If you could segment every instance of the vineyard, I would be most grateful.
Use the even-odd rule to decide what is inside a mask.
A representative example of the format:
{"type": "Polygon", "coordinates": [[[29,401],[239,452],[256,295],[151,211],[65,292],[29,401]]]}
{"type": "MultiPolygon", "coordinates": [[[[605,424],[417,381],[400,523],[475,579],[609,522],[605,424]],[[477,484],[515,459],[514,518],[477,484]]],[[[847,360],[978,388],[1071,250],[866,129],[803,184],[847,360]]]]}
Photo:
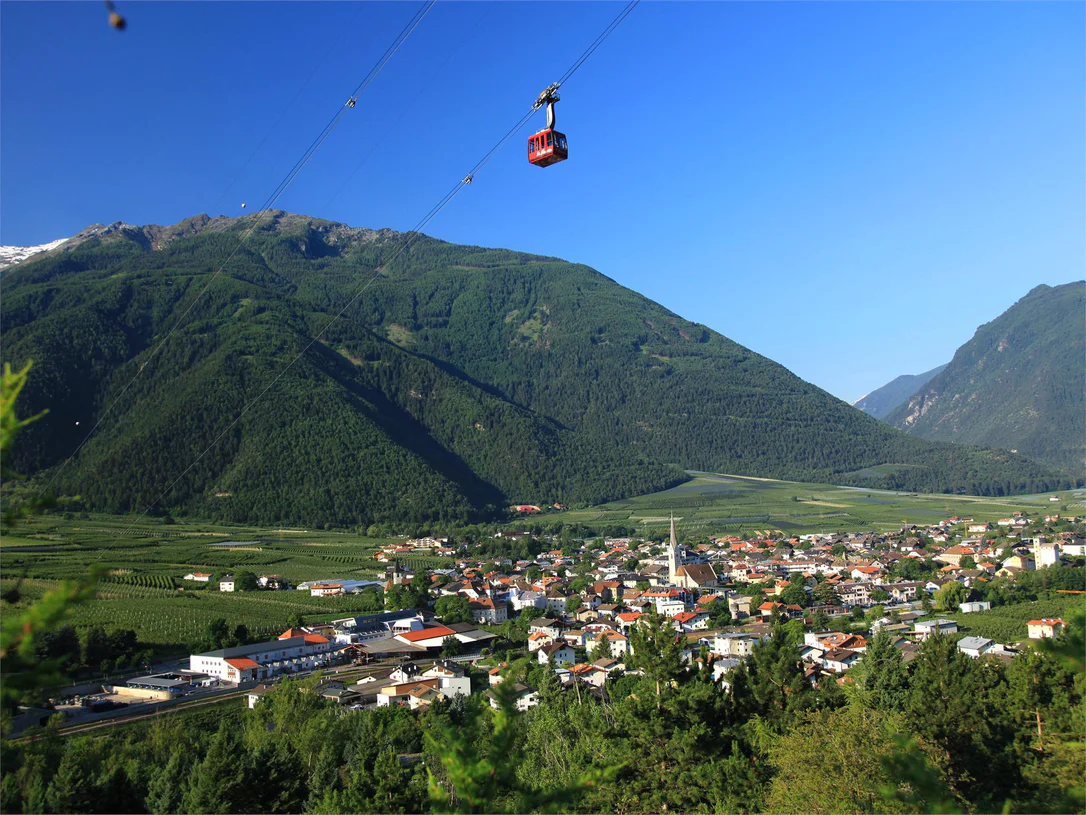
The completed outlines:
{"type": "Polygon", "coordinates": [[[1085,601],[1082,596],[1070,595],[1054,595],[1049,598],[1028,602],[994,607],[989,611],[965,614],[940,612],[935,616],[956,620],[963,635],[985,637],[1005,644],[1028,640],[1028,621],[1033,619],[1058,617],[1067,620],[1074,611],[1082,609],[1085,601]]]}
{"type": "Polygon", "coordinates": [[[83,578],[94,565],[108,570],[98,586],[94,600],[74,609],[70,620],[76,627],[95,625],[136,630],[141,642],[163,648],[183,646],[205,633],[210,621],[224,617],[231,627],[243,623],[253,636],[276,636],[284,630],[294,615],[343,616],[372,610],[373,599],[365,596],[312,597],[305,590],[220,593],[211,585],[181,579],[189,572],[224,573],[245,569],[259,574],[276,574],[294,584],[309,580],[347,578],[380,578],[385,568],[372,557],[375,550],[389,541],[325,532],[283,531],[273,538],[267,530],[232,528],[227,534],[208,526],[177,524],[164,530],[152,520],[129,530],[115,518],[68,523],[50,515],[27,519],[14,534],[6,534],[0,542],[0,589],[6,593],[18,585],[22,603],[29,603],[64,580],[83,578]],[[233,544],[230,548],[212,545],[225,534],[233,544]]]}

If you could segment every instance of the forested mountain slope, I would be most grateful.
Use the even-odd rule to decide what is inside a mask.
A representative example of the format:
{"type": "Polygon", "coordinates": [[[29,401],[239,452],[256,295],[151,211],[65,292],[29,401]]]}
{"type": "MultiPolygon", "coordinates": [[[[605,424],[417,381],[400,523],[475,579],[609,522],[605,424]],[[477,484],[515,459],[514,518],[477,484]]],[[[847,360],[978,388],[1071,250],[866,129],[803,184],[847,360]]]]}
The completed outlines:
{"type": "Polygon", "coordinates": [[[998,318],[978,328],[973,338],[959,349],[944,370],[885,418],[889,423],[923,438],[1003,447],[1047,463],[1082,474],[1086,450],[1086,283],[1080,281],[1058,286],[1039,285],[998,318]]]}
{"type": "Polygon", "coordinates": [[[161,506],[236,520],[345,523],[475,517],[506,501],[588,503],[658,489],[682,478],[680,468],[932,490],[1006,491],[1055,487],[1051,472],[1005,452],[932,444],[892,430],[721,335],[689,322],[584,266],[508,251],[459,246],[421,237],[309,347],[305,346],[401,246],[402,237],[278,212],[257,229],[187,316],[179,319],[257,216],[236,219],[196,217],[172,227],[93,226],[61,247],[5,271],[2,308],[4,360],[36,360],[21,411],[52,411],[24,432],[10,464],[31,474],[60,463],[113,403],[97,432],[55,484],[94,506],[118,511],[142,506],[169,490],[161,506]],[[267,393],[235,422],[244,405],[267,387],[267,393]]]}
{"type": "Polygon", "coordinates": [[[890,382],[871,392],[855,402],[853,406],[875,418],[882,419],[916,392],[945,368],[945,364],[918,375],[906,375],[898,376],[890,382]]]}

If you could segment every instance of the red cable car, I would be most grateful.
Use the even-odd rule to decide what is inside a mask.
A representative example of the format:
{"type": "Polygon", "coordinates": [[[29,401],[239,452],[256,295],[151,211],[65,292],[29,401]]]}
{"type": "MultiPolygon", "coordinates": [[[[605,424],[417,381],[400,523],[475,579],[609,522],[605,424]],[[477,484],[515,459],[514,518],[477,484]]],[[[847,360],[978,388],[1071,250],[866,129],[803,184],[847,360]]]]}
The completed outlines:
{"type": "Polygon", "coordinates": [[[568,147],[566,135],[555,130],[555,114],[554,105],[559,99],[556,83],[541,93],[535,104],[536,110],[545,104],[547,109],[547,127],[528,138],[528,159],[531,164],[542,167],[548,166],[568,159],[568,147]]]}

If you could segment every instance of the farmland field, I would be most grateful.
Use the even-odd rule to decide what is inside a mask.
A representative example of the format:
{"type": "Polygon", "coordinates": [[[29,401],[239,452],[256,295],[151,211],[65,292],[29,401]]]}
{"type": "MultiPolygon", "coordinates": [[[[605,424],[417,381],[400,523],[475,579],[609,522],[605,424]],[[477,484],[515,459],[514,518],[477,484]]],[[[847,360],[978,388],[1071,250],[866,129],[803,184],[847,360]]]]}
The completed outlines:
{"type": "Polygon", "coordinates": [[[343,533],[278,530],[148,521],[133,526],[122,518],[96,517],[89,520],[64,520],[57,516],[30,517],[0,540],[0,590],[6,592],[16,586],[27,602],[58,585],[61,580],[79,578],[96,564],[108,568],[93,601],[73,609],[72,623],[135,629],[141,642],[164,648],[182,645],[206,630],[209,622],[222,616],[232,625],[245,624],[253,636],[280,634],[294,614],[334,616],[369,610],[369,597],[312,597],[304,591],[266,591],[242,593],[219,593],[202,584],[183,580],[183,575],[196,571],[212,573],[247,569],[258,574],[277,574],[295,584],[314,579],[379,579],[385,568],[372,558],[375,549],[386,542],[343,533]]]}
{"type": "Polygon", "coordinates": [[[988,611],[967,614],[938,612],[932,614],[931,618],[955,619],[963,636],[977,636],[989,638],[1001,643],[1012,643],[1028,640],[1028,620],[1043,618],[1061,618],[1066,621],[1077,611],[1081,611],[1086,603],[1084,595],[1054,595],[1048,598],[1029,602],[997,606],[988,611]]]}
{"type": "Polygon", "coordinates": [[[765,529],[798,534],[829,531],[894,530],[905,524],[925,524],[955,515],[993,522],[1018,510],[1032,516],[1054,512],[1081,516],[1086,508],[1086,491],[1078,490],[1039,495],[994,498],[961,495],[917,494],[694,472],[695,479],[672,489],[584,509],[563,512],[562,521],[597,526],[616,525],[634,526],[650,535],[665,529],[673,512],[680,531],[691,537],[718,534],[754,534],[765,529]],[[1057,503],[1049,500],[1052,494],[1061,498],[1057,503]]]}

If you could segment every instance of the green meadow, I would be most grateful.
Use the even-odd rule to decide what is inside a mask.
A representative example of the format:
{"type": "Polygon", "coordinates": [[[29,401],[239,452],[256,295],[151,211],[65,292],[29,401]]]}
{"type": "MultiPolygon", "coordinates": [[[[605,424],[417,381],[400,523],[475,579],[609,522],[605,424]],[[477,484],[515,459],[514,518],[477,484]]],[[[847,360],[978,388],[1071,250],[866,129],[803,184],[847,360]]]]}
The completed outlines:
{"type": "Polygon", "coordinates": [[[961,495],[919,494],[694,472],[694,479],[672,489],[561,514],[562,521],[593,526],[624,525],[655,534],[666,528],[673,513],[679,529],[688,536],[748,534],[771,530],[800,534],[831,531],[896,530],[907,524],[925,525],[951,516],[972,517],[979,521],[994,521],[1020,510],[1030,516],[1054,514],[1082,515],[1086,509],[1086,490],[995,498],[961,495]],[[1054,495],[1061,499],[1055,503],[1049,499],[1054,495]]]}

